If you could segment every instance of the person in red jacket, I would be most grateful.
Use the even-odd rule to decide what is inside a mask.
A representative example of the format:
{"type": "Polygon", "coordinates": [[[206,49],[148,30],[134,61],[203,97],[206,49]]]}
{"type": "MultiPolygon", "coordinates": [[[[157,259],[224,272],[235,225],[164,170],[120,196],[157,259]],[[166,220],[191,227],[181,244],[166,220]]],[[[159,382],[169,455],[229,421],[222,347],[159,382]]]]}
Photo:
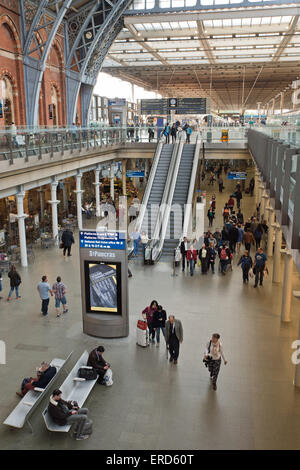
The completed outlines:
{"type": "Polygon", "coordinates": [[[158,302],[155,300],[153,300],[150,305],[151,306],[147,306],[142,312],[143,317],[146,316],[147,323],[149,331],[149,337],[151,337],[152,343],[155,343],[155,330],[152,326],[152,323],[154,314],[158,308],[158,302]]]}
{"type": "Polygon", "coordinates": [[[232,212],[234,207],[234,203],[235,203],[234,199],[231,195],[228,201],[228,206],[230,210],[231,214],[232,212]]]}
{"type": "Polygon", "coordinates": [[[194,273],[194,268],[195,264],[197,261],[197,257],[198,253],[196,247],[196,241],[195,238],[187,251],[186,256],[190,266],[190,273],[192,277],[194,273]]]}

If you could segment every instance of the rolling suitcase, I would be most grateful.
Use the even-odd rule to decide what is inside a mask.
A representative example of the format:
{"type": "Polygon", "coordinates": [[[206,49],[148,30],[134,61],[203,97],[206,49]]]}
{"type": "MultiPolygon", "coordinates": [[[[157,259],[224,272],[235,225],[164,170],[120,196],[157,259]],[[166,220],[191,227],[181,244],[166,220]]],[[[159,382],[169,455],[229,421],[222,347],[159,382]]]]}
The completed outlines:
{"type": "Polygon", "coordinates": [[[137,345],[142,346],[140,347],[145,347],[149,346],[150,343],[149,338],[149,333],[147,325],[147,321],[143,320],[138,320],[137,325],[137,345]]]}

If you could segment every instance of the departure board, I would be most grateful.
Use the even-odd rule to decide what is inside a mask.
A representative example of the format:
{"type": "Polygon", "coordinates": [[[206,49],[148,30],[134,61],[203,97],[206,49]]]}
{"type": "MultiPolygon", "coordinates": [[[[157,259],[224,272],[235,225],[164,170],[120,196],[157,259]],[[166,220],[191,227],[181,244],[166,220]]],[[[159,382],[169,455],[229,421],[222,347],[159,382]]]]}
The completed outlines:
{"type": "Polygon", "coordinates": [[[209,110],[208,102],[206,98],[170,98],[166,99],[141,99],[141,115],[169,115],[174,110],[176,115],[182,114],[207,114],[209,110]]]}

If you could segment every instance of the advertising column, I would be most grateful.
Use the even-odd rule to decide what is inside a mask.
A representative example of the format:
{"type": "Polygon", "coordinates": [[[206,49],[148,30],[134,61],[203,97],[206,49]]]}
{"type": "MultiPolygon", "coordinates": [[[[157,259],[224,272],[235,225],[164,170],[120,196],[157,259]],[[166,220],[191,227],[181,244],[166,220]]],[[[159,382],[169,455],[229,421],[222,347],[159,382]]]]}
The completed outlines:
{"type": "Polygon", "coordinates": [[[90,230],[85,230],[79,232],[80,242],[80,263],[82,298],[83,332],[90,335],[103,338],[124,337],[128,336],[129,332],[128,317],[128,278],[127,253],[126,232],[112,231],[105,231],[101,232],[90,230]]]}

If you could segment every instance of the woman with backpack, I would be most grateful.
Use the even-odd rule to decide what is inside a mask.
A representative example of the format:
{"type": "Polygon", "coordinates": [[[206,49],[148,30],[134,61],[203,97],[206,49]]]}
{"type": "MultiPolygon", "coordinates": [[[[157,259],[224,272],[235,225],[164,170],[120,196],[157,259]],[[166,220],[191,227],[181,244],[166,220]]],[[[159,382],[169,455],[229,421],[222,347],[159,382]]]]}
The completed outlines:
{"type": "Polygon", "coordinates": [[[19,286],[21,283],[21,278],[14,265],[12,265],[8,274],[8,276],[10,279],[10,289],[7,301],[9,301],[11,300],[11,296],[14,290],[15,290],[16,294],[16,299],[20,299],[21,297],[19,294],[19,286]]]}
{"type": "Polygon", "coordinates": [[[225,275],[227,267],[227,265],[230,261],[230,254],[231,256],[229,249],[224,244],[220,247],[219,252],[219,256],[221,268],[221,272],[224,276],[225,275]]]}

